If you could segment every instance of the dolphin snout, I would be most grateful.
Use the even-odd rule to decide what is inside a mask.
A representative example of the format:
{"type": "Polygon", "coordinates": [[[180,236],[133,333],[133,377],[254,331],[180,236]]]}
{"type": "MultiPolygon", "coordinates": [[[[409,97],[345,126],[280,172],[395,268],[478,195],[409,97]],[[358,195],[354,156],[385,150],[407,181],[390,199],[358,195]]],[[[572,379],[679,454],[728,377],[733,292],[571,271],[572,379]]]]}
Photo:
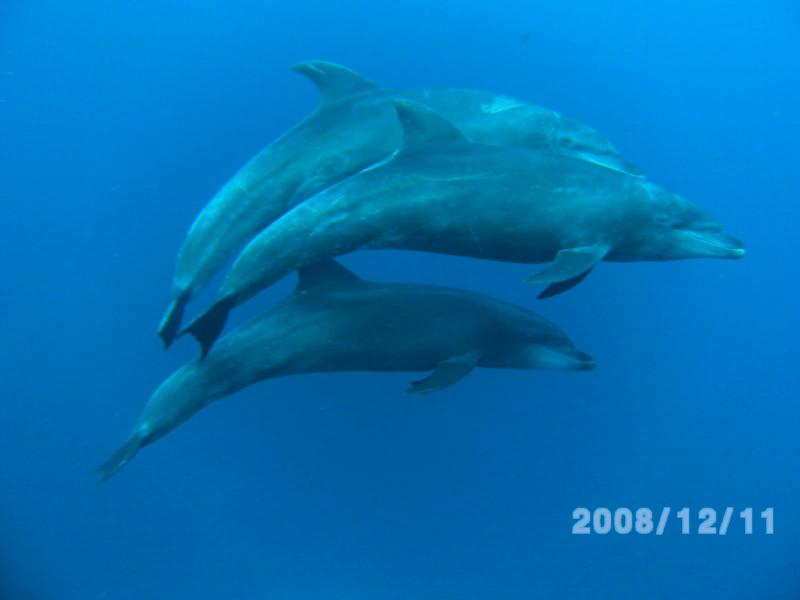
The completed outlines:
{"type": "Polygon", "coordinates": [[[728,254],[724,258],[738,259],[744,257],[746,252],[742,241],[735,237],[725,233],[718,233],[715,240],[711,242],[713,244],[721,250],[728,254]]]}
{"type": "Polygon", "coordinates": [[[587,371],[592,370],[596,367],[596,363],[593,357],[587,353],[574,348],[571,348],[566,350],[562,350],[563,361],[562,368],[568,370],[587,371]]]}
{"type": "Polygon", "coordinates": [[[685,231],[684,233],[690,241],[690,245],[694,246],[696,255],[700,257],[731,259],[739,259],[744,257],[746,253],[743,242],[737,238],[721,231],[685,231]]]}
{"type": "Polygon", "coordinates": [[[574,353],[574,357],[577,361],[575,364],[574,370],[592,370],[596,367],[596,363],[592,356],[587,353],[577,350],[574,353]]]}
{"type": "Polygon", "coordinates": [[[573,370],[582,371],[591,370],[595,368],[595,362],[592,356],[573,347],[568,346],[554,347],[540,347],[534,349],[530,355],[533,367],[543,369],[573,370]]]}

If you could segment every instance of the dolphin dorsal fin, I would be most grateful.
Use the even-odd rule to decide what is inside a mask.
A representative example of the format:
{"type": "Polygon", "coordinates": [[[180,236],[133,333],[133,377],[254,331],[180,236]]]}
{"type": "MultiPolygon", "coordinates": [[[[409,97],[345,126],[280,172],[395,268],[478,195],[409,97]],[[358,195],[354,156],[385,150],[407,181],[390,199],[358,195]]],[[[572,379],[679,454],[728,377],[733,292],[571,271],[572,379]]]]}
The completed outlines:
{"type": "Polygon", "coordinates": [[[334,102],[351,95],[372,91],[377,91],[381,89],[378,85],[365,77],[343,66],[324,61],[304,61],[293,66],[292,70],[309,78],[319,89],[322,104],[334,102]]]}
{"type": "Polygon", "coordinates": [[[405,100],[393,99],[392,101],[397,111],[398,117],[401,122],[404,133],[401,151],[406,152],[414,151],[434,142],[451,141],[457,140],[462,141],[467,141],[465,137],[461,131],[436,111],[422,104],[405,100]]]}
{"type": "Polygon", "coordinates": [[[298,268],[298,281],[296,291],[307,291],[322,285],[337,283],[354,282],[361,280],[358,276],[335,260],[331,259],[326,259],[314,263],[308,264],[298,268]]]}

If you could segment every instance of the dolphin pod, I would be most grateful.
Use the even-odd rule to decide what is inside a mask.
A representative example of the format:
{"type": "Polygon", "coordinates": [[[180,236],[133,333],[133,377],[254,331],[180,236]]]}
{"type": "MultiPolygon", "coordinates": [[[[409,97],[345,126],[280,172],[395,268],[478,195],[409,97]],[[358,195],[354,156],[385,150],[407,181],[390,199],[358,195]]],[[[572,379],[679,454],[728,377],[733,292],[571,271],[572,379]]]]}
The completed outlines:
{"type": "Polygon", "coordinates": [[[329,260],[300,268],[298,284],[294,292],[275,307],[225,336],[203,360],[185,365],[168,378],[151,397],[125,443],[98,470],[105,481],[126,465],[141,448],[154,442],[212,402],[232,394],[258,381],[292,374],[337,371],[433,371],[427,378],[412,382],[408,392],[424,395],[456,383],[475,368],[546,369],[591,370],[595,364],[590,356],[580,351],[558,327],[533,312],[475,293],[435,286],[369,282],[361,279],[335,261],[329,260]]]}
{"type": "Polygon", "coordinates": [[[550,263],[528,281],[546,286],[539,298],[551,297],[577,285],[602,261],[658,261],[697,258],[741,258],[745,253],[742,242],[727,234],[710,214],[681,196],[651,183],[593,128],[530,103],[482,91],[454,89],[387,90],[342,66],[313,60],[294,67],[320,88],[320,106],[308,117],[253,158],[217,194],[196,218],[179,253],[171,302],[158,330],[167,347],[180,332],[192,334],[201,345],[201,356],[172,374],[153,394],[124,444],[98,469],[102,482],[114,475],[144,447],[162,437],[210,403],[260,381],[292,374],[347,371],[431,371],[430,375],[411,384],[409,393],[426,394],[456,383],[476,367],[491,368],[591,370],[595,361],[577,348],[557,326],[530,311],[474,293],[441,287],[363,281],[333,259],[360,249],[403,249],[519,263],[550,263]],[[297,289],[276,306],[218,340],[231,310],[296,269],[297,289]],[[211,307],[180,330],[185,304],[238,252],[211,307]]]}
{"type": "Polygon", "coordinates": [[[529,281],[549,285],[539,297],[548,297],[577,286],[600,261],[658,261],[691,258],[740,258],[745,254],[740,241],[724,233],[714,218],[691,202],[648,181],[643,177],[550,149],[486,145],[470,142],[462,132],[433,109],[404,100],[393,100],[404,130],[402,146],[392,158],[332,186],[293,208],[261,232],[245,247],[223,281],[216,303],[187,327],[206,353],[222,330],[229,311],[300,266],[361,249],[405,249],[521,263],[552,263],[529,281]]]}
{"type": "Polygon", "coordinates": [[[320,104],[312,114],[258,154],[225,184],[195,219],[179,252],[172,287],[172,299],[157,330],[167,347],[171,344],[179,330],[185,306],[250,239],[284,213],[313,195],[388,156],[400,146],[402,130],[390,100],[396,98],[420,102],[440,112],[460,129],[469,140],[486,144],[549,147],[585,160],[633,173],[637,170],[622,160],[611,143],[590,127],[541,107],[509,97],[482,91],[458,89],[387,90],[345,67],[321,61],[307,61],[292,68],[311,80],[320,90],[320,104]]]}

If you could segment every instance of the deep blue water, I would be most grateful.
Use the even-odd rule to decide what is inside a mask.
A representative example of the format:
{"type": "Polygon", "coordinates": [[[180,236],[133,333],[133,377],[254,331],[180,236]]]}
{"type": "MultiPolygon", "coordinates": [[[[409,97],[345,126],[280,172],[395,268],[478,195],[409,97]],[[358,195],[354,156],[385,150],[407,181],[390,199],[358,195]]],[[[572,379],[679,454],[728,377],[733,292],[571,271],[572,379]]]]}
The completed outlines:
{"type": "MultiPolygon", "coordinates": [[[[138,2],[5,0],[0,7],[0,287],[0,390],[0,597],[5,600],[228,598],[312,599],[800,598],[798,572],[800,416],[797,393],[797,231],[800,213],[796,139],[800,136],[800,9],[795,1],[689,1],[367,2],[138,2]],[[653,180],[705,206],[749,248],[745,261],[605,264],[570,293],[539,303],[523,278],[539,268],[403,252],[355,254],[344,261],[366,278],[437,283],[472,289],[533,308],[559,324],[600,363],[595,373],[476,371],[456,386],[420,399],[403,393],[411,374],[350,374],[295,377],[265,382],[211,407],[141,454],[115,478],[99,488],[89,473],[124,439],[154,387],[197,352],[186,339],[164,354],[154,331],[167,297],[175,253],[193,216],[246,159],[313,109],[317,92],[288,66],[309,57],[338,61],[390,87],[458,85],[512,94],[581,119],[604,133],[653,180]],[[571,536],[572,510],[576,507],[775,507],[775,534],[679,535],[675,520],[666,535],[571,536]]],[[[287,280],[236,312],[236,323],[258,313],[292,288],[287,280]]]]}

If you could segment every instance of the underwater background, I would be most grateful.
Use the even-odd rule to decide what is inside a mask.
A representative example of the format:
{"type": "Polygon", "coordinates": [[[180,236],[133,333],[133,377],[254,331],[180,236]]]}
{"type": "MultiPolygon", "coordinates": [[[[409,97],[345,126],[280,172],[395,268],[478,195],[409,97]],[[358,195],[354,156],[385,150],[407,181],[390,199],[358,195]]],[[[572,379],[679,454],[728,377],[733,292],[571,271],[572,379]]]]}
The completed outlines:
{"type": "MultiPolygon", "coordinates": [[[[0,354],[0,598],[45,600],[213,598],[267,599],[799,598],[800,456],[797,349],[800,96],[800,5],[795,1],[621,1],[377,2],[65,1],[4,0],[0,4],[0,354]],[[606,136],[651,179],[710,210],[749,250],[744,261],[699,260],[667,263],[603,264],[580,286],[557,298],[541,302],[524,278],[541,268],[408,252],[359,252],[342,262],[368,279],[431,283],[471,289],[530,308],[553,320],[599,362],[591,373],[478,370],[457,385],[422,399],[404,394],[412,374],[332,374],[271,379],[210,407],[144,452],[113,480],[99,487],[90,473],[125,438],[149,395],[167,375],[197,354],[186,338],[165,354],[154,332],[167,297],[177,249],[195,214],[244,161],[315,108],[317,91],[288,67],[311,57],[339,62],[388,87],[459,86],[510,94],[584,121],[606,136]],[[775,533],[746,535],[734,525],[726,536],[681,535],[674,518],[665,535],[571,535],[573,510],[578,507],[775,509],[775,533]]],[[[292,276],[235,311],[234,324],[259,313],[292,290],[292,276]]],[[[209,302],[210,292],[191,304],[191,315],[209,302]]]]}

